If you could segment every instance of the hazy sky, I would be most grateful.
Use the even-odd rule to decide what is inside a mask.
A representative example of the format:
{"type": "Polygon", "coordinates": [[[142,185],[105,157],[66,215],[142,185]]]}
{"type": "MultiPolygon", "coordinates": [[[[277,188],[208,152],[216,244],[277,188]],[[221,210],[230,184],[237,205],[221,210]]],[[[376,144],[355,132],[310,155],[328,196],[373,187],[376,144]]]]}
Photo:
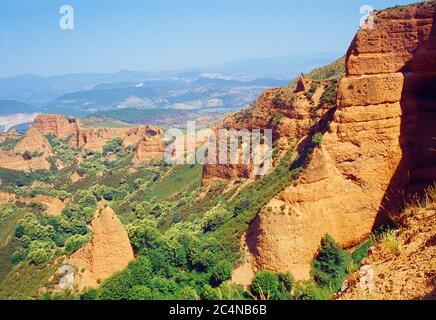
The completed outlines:
{"type": "Polygon", "coordinates": [[[307,0],[301,1],[281,0],[69,0],[0,0],[0,77],[24,73],[48,75],[77,72],[113,72],[121,69],[142,70],[175,69],[213,64],[243,57],[270,57],[305,52],[345,52],[357,29],[362,16],[359,12],[360,6],[368,4],[377,9],[412,2],[405,0],[307,0]],[[75,30],[62,30],[59,26],[59,9],[64,3],[74,7],[75,30]]]}

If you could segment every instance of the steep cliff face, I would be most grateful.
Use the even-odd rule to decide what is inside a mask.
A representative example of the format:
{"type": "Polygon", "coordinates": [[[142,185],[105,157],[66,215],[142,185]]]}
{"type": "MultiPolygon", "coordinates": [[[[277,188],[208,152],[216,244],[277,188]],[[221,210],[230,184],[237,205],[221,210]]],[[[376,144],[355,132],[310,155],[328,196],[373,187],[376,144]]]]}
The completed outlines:
{"type": "Polygon", "coordinates": [[[153,162],[159,160],[163,159],[165,148],[164,142],[161,135],[157,135],[157,132],[154,136],[150,134],[150,137],[146,137],[139,141],[137,145],[135,155],[132,161],[135,164],[148,164],[153,162]]]}
{"type": "Polygon", "coordinates": [[[65,264],[75,267],[77,271],[74,278],[75,286],[80,290],[87,288],[97,288],[101,282],[116,273],[124,269],[134,258],[133,251],[126,230],[112,209],[108,207],[97,210],[92,222],[92,240],[84,247],[71,256],[65,264]]]}
{"type": "Polygon", "coordinates": [[[436,166],[435,139],[436,103],[436,40],[434,20],[436,12],[436,3],[434,1],[375,13],[375,29],[360,29],[349,50],[346,58],[347,74],[339,84],[337,109],[329,130],[325,135],[321,146],[315,150],[310,163],[296,185],[288,188],[274,198],[268,206],[260,214],[248,234],[257,267],[280,271],[292,271],[297,278],[303,279],[309,276],[310,263],[319,246],[320,240],[325,234],[330,234],[345,247],[350,247],[361,241],[400,204],[408,193],[420,190],[434,182],[436,166]],[[285,208],[285,214],[278,207],[285,208]]]}
{"type": "Polygon", "coordinates": [[[59,115],[46,114],[42,114],[37,116],[34,121],[34,125],[36,129],[44,135],[52,135],[57,137],[61,139],[65,139],[69,137],[76,137],[78,133],[79,127],[78,122],[75,118],[70,118],[59,115]]]}

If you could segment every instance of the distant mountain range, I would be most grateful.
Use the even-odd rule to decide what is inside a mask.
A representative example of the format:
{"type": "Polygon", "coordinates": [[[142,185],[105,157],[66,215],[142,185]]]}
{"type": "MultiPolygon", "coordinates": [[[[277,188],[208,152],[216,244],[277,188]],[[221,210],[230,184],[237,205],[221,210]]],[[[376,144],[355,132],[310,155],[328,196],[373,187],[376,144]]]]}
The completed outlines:
{"type": "Polygon", "coordinates": [[[32,113],[41,112],[41,107],[39,107],[31,105],[17,101],[11,100],[0,100],[0,116],[5,116],[13,114],[24,113],[32,113]]]}
{"type": "Polygon", "coordinates": [[[29,74],[6,78],[0,78],[0,117],[18,114],[49,113],[56,113],[83,117],[88,116],[96,116],[106,111],[119,110],[118,115],[125,109],[155,110],[152,114],[166,114],[165,110],[188,111],[198,113],[228,113],[248,106],[267,88],[285,86],[301,72],[308,72],[337,58],[332,54],[301,54],[282,57],[242,59],[207,67],[187,70],[144,72],[123,70],[116,73],[100,74],[87,73],[81,74],[70,74],[48,77],[43,77],[29,74]]]}

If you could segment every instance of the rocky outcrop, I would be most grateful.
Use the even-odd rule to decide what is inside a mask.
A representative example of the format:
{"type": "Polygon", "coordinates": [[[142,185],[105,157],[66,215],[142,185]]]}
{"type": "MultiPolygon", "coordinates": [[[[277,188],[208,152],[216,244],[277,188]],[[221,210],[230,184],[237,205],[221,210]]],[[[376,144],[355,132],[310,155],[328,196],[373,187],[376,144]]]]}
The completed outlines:
{"type": "Polygon", "coordinates": [[[135,155],[132,161],[135,164],[149,164],[155,161],[162,160],[164,155],[165,149],[165,145],[163,141],[162,136],[155,135],[150,137],[143,138],[137,145],[135,155]]]}
{"type": "Polygon", "coordinates": [[[7,140],[12,140],[19,139],[20,137],[20,135],[14,127],[13,129],[5,133],[0,133],[0,144],[6,141],[7,140]]]}
{"type": "Polygon", "coordinates": [[[62,139],[69,139],[70,145],[76,148],[88,149],[94,151],[101,152],[106,144],[111,140],[115,138],[119,138],[123,139],[123,147],[134,146],[145,140],[149,141],[154,137],[162,134],[161,130],[150,126],[142,126],[127,128],[113,128],[99,127],[95,128],[81,127],[79,119],[71,118],[59,115],[48,115],[39,115],[35,120],[35,128],[44,135],[52,135],[62,139]]]}
{"type": "Polygon", "coordinates": [[[305,91],[309,90],[312,83],[313,82],[309,79],[307,79],[302,75],[301,75],[298,80],[297,83],[295,90],[295,93],[301,92],[305,92],[305,91]]]}
{"type": "Polygon", "coordinates": [[[51,154],[51,148],[49,143],[42,133],[38,131],[35,127],[31,126],[27,131],[22,140],[14,147],[13,152],[22,154],[26,152],[35,153],[42,153],[46,155],[51,154]]]}
{"type": "Polygon", "coordinates": [[[50,169],[50,164],[48,159],[52,154],[51,148],[46,136],[51,135],[67,142],[74,148],[80,148],[98,152],[102,152],[105,145],[110,141],[116,138],[122,138],[124,148],[131,147],[137,147],[136,153],[134,159],[134,164],[146,164],[163,157],[164,149],[164,143],[161,130],[150,126],[142,126],[127,128],[88,128],[81,127],[79,119],[71,118],[59,115],[51,115],[43,114],[37,116],[33,126],[31,126],[22,139],[20,135],[15,131],[13,131],[0,135],[0,143],[4,143],[8,141],[18,141],[12,150],[4,150],[0,152],[0,166],[7,169],[29,171],[50,169]]]}
{"type": "MultiPolygon", "coordinates": [[[[223,129],[240,131],[244,130],[265,129],[271,129],[273,132],[273,137],[277,150],[282,154],[293,145],[297,144],[301,139],[318,130],[318,122],[335,106],[327,103],[323,104],[319,104],[319,98],[323,93],[327,83],[319,80],[316,92],[311,95],[306,91],[301,91],[295,92],[294,88],[281,88],[266,90],[250,108],[224,118],[221,122],[215,129],[216,135],[219,140],[219,130],[223,129]]],[[[239,157],[239,163],[226,165],[220,164],[207,164],[204,166],[202,179],[204,184],[213,179],[219,179],[234,180],[240,178],[253,178],[253,166],[242,163],[242,157],[239,157]]],[[[303,80],[308,84],[311,80],[303,80]]]]}
{"type": "Polygon", "coordinates": [[[48,159],[51,155],[51,148],[49,143],[42,133],[31,126],[22,139],[10,150],[0,152],[0,167],[12,170],[25,171],[46,170],[50,168],[50,164],[48,159]]]}
{"type": "Polygon", "coordinates": [[[124,227],[114,212],[110,207],[103,207],[96,212],[91,225],[92,231],[92,239],[87,245],[75,253],[64,264],[73,266],[77,270],[74,278],[76,288],[80,291],[86,288],[97,288],[101,282],[118,272],[124,269],[134,258],[133,252],[128,235],[124,227]]]}
{"type": "Polygon", "coordinates": [[[53,114],[41,114],[36,117],[34,121],[34,125],[36,129],[44,135],[52,135],[57,137],[61,139],[65,139],[71,137],[76,137],[78,133],[79,127],[77,119],[53,114]]]}
{"type": "Polygon", "coordinates": [[[162,134],[161,130],[159,129],[148,126],[138,126],[140,127],[126,128],[80,128],[76,143],[77,147],[101,152],[106,144],[111,140],[115,138],[121,138],[123,141],[123,147],[127,147],[136,145],[145,139],[149,139],[162,134]]]}
{"type": "Polygon", "coordinates": [[[24,171],[28,172],[31,171],[46,170],[50,169],[50,164],[46,158],[42,157],[34,157],[28,160],[24,160],[22,155],[19,155],[8,152],[9,153],[0,153],[0,167],[11,170],[18,171],[24,171]]]}
{"type": "Polygon", "coordinates": [[[366,238],[376,226],[382,222],[402,204],[407,194],[420,190],[434,182],[436,169],[435,136],[436,64],[435,60],[436,38],[434,20],[436,12],[436,3],[432,1],[375,13],[375,29],[360,29],[349,50],[346,58],[347,75],[340,83],[338,93],[338,106],[329,130],[325,135],[321,146],[316,149],[309,164],[297,184],[288,188],[275,197],[259,215],[248,234],[257,267],[278,271],[291,271],[299,279],[308,278],[311,261],[318,249],[321,238],[326,234],[330,234],[345,247],[351,247],[366,238]]]}

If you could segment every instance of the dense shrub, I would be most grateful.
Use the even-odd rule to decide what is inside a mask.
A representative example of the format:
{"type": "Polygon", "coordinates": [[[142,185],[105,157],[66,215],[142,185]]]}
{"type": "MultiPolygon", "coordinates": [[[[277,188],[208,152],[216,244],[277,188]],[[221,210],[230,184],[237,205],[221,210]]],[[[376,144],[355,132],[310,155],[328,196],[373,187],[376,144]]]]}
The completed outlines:
{"type": "Polygon", "coordinates": [[[323,135],[320,133],[316,133],[312,138],[312,144],[316,146],[320,145],[322,143],[323,135]]]}
{"type": "Polygon", "coordinates": [[[58,159],[65,163],[71,163],[76,159],[77,155],[77,151],[70,147],[66,141],[62,141],[62,140],[52,135],[48,135],[47,138],[51,146],[53,151],[58,159]]]}
{"type": "Polygon", "coordinates": [[[278,275],[272,272],[268,271],[258,271],[255,276],[252,283],[251,288],[252,293],[257,297],[262,299],[267,298],[274,299],[279,289],[279,279],[278,275]]]}
{"type": "Polygon", "coordinates": [[[158,248],[162,240],[162,236],[157,227],[155,223],[146,219],[141,220],[136,220],[127,226],[127,231],[132,244],[136,249],[153,248],[158,248]]]}
{"type": "Polygon", "coordinates": [[[114,275],[105,281],[101,286],[98,295],[99,299],[104,300],[128,300],[130,296],[131,282],[129,276],[126,272],[122,272],[114,275]]]}
{"type": "Polygon", "coordinates": [[[190,251],[189,257],[191,265],[195,268],[200,271],[205,271],[212,267],[214,264],[216,260],[216,256],[215,255],[211,250],[207,249],[195,249],[190,251]]]}
{"type": "Polygon", "coordinates": [[[232,217],[232,214],[221,204],[219,204],[207,212],[205,214],[203,218],[202,227],[205,232],[212,231],[216,230],[219,227],[232,217]]]}
{"type": "Polygon", "coordinates": [[[128,298],[130,300],[151,300],[153,299],[153,295],[151,289],[145,286],[141,285],[137,286],[135,286],[130,290],[128,298]]]}
{"type": "Polygon", "coordinates": [[[127,271],[130,275],[132,285],[137,286],[142,286],[147,285],[152,277],[153,271],[151,263],[147,257],[142,256],[137,259],[129,264],[127,271]]]}
{"type": "Polygon", "coordinates": [[[278,274],[279,278],[279,281],[283,288],[281,289],[288,292],[291,292],[295,284],[295,279],[292,274],[288,273],[280,273],[278,274]]]}
{"type": "Polygon", "coordinates": [[[51,260],[54,256],[55,255],[55,251],[53,247],[50,243],[42,241],[33,241],[30,245],[29,249],[28,258],[29,260],[38,266],[40,266],[51,260]]]}
{"type": "Polygon", "coordinates": [[[195,289],[189,286],[187,287],[182,288],[177,298],[183,300],[198,300],[199,298],[199,297],[195,289]]]}
{"type": "Polygon", "coordinates": [[[211,281],[213,285],[218,286],[222,283],[230,279],[232,274],[232,264],[226,261],[222,261],[218,263],[217,263],[212,270],[211,277],[211,281]]]}
{"type": "Polygon", "coordinates": [[[373,245],[372,241],[368,240],[359,246],[354,250],[352,254],[352,258],[355,264],[359,267],[361,266],[363,259],[367,258],[369,250],[373,245]]]}
{"type": "Polygon", "coordinates": [[[90,240],[90,237],[86,235],[85,236],[76,234],[66,239],[65,244],[65,252],[66,254],[70,254],[76,251],[80,248],[90,240]]]}
{"type": "Polygon", "coordinates": [[[331,292],[330,290],[319,287],[312,279],[308,281],[297,283],[297,284],[295,288],[294,296],[296,300],[329,300],[331,296],[331,292]]]}
{"type": "Polygon", "coordinates": [[[42,240],[49,241],[54,238],[55,233],[55,229],[50,225],[45,225],[45,226],[40,223],[35,215],[31,213],[29,213],[22,219],[18,221],[17,226],[15,232],[15,237],[20,238],[26,234],[31,240],[42,240]]]}
{"type": "Polygon", "coordinates": [[[201,299],[206,300],[211,300],[211,301],[220,299],[219,298],[219,296],[217,290],[213,288],[208,284],[207,284],[203,287],[201,295],[201,299]]]}
{"type": "Polygon", "coordinates": [[[350,264],[352,260],[351,255],[342,249],[334,240],[331,236],[327,235],[322,240],[320,252],[316,258],[312,263],[312,268],[311,273],[316,283],[323,288],[328,289],[334,292],[340,289],[347,275],[350,264]]]}
{"type": "Polygon", "coordinates": [[[114,138],[105,145],[103,149],[103,155],[105,156],[110,153],[117,153],[121,151],[123,140],[122,138],[114,138]]]}

